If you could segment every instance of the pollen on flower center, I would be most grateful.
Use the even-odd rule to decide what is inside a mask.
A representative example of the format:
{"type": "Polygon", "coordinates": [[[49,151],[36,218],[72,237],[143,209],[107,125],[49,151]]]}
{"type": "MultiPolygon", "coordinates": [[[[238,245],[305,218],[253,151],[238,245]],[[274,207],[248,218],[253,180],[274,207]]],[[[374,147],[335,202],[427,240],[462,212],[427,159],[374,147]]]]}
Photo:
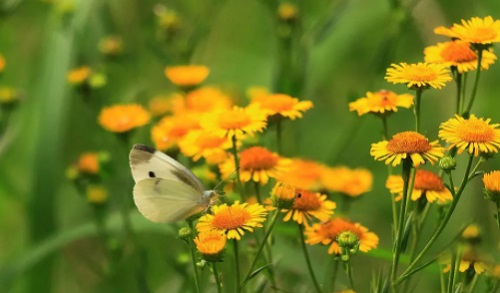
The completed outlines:
{"type": "Polygon", "coordinates": [[[321,202],[319,198],[313,192],[302,190],[298,190],[297,193],[296,199],[294,200],[294,204],[293,209],[305,211],[311,211],[318,210],[321,206],[321,202]]]}
{"type": "Polygon", "coordinates": [[[445,187],[441,178],[433,172],[425,170],[418,170],[416,174],[415,179],[414,188],[417,189],[424,190],[441,191],[445,189],[445,187]]]}
{"type": "Polygon", "coordinates": [[[494,129],[483,121],[476,119],[469,119],[458,125],[457,126],[456,131],[457,135],[461,140],[469,142],[487,142],[495,139],[495,134],[494,129]]]}
{"type": "Polygon", "coordinates": [[[244,127],[248,125],[251,121],[250,117],[245,113],[243,112],[233,111],[229,111],[223,115],[219,116],[219,124],[221,128],[226,129],[236,129],[244,127]]]}
{"type": "Polygon", "coordinates": [[[226,209],[221,210],[215,215],[212,223],[215,228],[220,229],[232,229],[239,228],[245,225],[251,218],[251,214],[245,209],[240,206],[231,206],[226,209]]]}
{"type": "Polygon", "coordinates": [[[358,238],[359,239],[361,239],[362,234],[360,230],[351,223],[343,220],[341,219],[334,219],[322,224],[321,230],[326,237],[332,240],[336,240],[337,236],[341,233],[345,231],[349,231],[355,234],[358,238]]]}
{"type": "Polygon", "coordinates": [[[279,159],[277,155],[276,155],[264,148],[260,147],[252,147],[241,152],[240,157],[240,166],[242,170],[267,170],[271,169],[277,165],[279,159]]]}
{"type": "Polygon", "coordinates": [[[407,74],[409,80],[426,82],[429,81],[435,81],[438,76],[435,70],[431,69],[432,68],[420,67],[408,67],[407,70],[406,74],[407,74]]]}
{"type": "Polygon", "coordinates": [[[456,62],[460,63],[464,63],[473,61],[477,60],[477,56],[471,49],[469,44],[465,42],[458,42],[454,41],[456,42],[451,42],[447,43],[440,53],[441,57],[446,61],[456,62]]]}
{"type": "Polygon", "coordinates": [[[387,148],[390,152],[395,153],[423,153],[427,152],[432,149],[432,147],[429,142],[427,138],[420,134],[416,132],[410,131],[402,132],[395,135],[392,138],[388,143],[387,148]]]}

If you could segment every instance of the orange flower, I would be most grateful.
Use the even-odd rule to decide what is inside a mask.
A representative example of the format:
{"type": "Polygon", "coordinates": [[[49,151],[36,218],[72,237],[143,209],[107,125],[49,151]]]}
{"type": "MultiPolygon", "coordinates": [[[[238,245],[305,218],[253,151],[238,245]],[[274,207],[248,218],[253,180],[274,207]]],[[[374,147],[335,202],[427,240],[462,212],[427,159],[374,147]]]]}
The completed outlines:
{"type": "MultiPolygon", "coordinates": [[[[440,203],[445,203],[452,200],[452,194],[445,186],[442,179],[436,174],[430,171],[418,169],[415,176],[415,180],[411,198],[414,201],[418,200],[424,194],[429,202],[433,202],[437,200],[440,203]]],[[[396,198],[397,202],[402,199],[403,187],[403,178],[398,175],[390,175],[386,182],[386,187],[394,194],[399,194],[396,198]]]]}
{"type": "Polygon", "coordinates": [[[150,118],[150,114],[141,106],[137,104],[130,104],[128,105],[117,105],[105,108],[102,109],[98,119],[100,125],[107,131],[121,133],[129,131],[135,128],[140,127],[145,125],[149,122],[150,118]]]}
{"type": "Polygon", "coordinates": [[[80,172],[85,173],[92,174],[96,174],[98,173],[100,168],[99,157],[99,153],[92,153],[88,152],[90,153],[83,153],[80,157],[78,163],[78,168],[80,172]]]}
{"type": "Polygon", "coordinates": [[[208,67],[201,65],[188,65],[184,66],[165,67],[165,73],[166,77],[174,84],[178,86],[185,87],[194,86],[198,85],[204,81],[208,76],[210,71],[208,67]]]}
{"type": "Polygon", "coordinates": [[[230,97],[226,95],[220,90],[214,87],[201,87],[201,88],[191,91],[186,95],[184,104],[184,108],[180,108],[175,112],[177,113],[181,111],[188,111],[192,112],[203,113],[212,112],[218,110],[225,110],[230,109],[233,103],[230,97]]]}
{"type": "Polygon", "coordinates": [[[1,53],[0,56],[0,72],[2,72],[4,70],[6,62],[5,59],[1,53]]]}
{"type": "Polygon", "coordinates": [[[310,190],[318,190],[323,187],[321,179],[325,166],[319,163],[313,161],[300,159],[293,159],[288,171],[277,179],[281,181],[301,189],[310,190]]]}
{"type": "Polygon", "coordinates": [[[77,85],[83,84],[85,82],[89,79],[91,72],[91,71],[90,67],[86,66],[82,66],[82,67],[77,68],[70,71],[67,76],[67,79],[70,84],[77,85]]]}
{"type": "Polygon", "coordinates": [[[355,169],[351,169],[341,166],[343,167],[325,168],[322,174],[322,182],[324,187],[330,191],[337,192],[353,197],[357,197],[371,190],[372,187],[373,177],[369,170],[361,168],[355,169]]]}
{"type": "Polygon", "coordinates": [[[474,17],[467,21],[462,19],[462,24],[453,24],[452,28],[438,27],[433,31],[437,34],[444,35],[453,38],[459,39],[470,43],[477,44],[489,45],[493,43],[500,42],[500,20],[494,20],[490,15],[482,19],[478,17],[474,17]]]}
{"type": "Polygon", "coordinates": [[[259,94],[252,97],[252,103],[257,104],[263,109],[267,110],[270,116],[274,115],[278,115],[284,117],[294,120],[302,117],[302,113],[314,107],[311,101],[300,101],[297,99],[284,94],[259,94]]]}
{"type": "Polygon", "coordinates": [[[343,232],[351,232],[355,234],[360,242],[359,250],[366,252],[377,247],[379,240],[378,236],[372,232],[369,232],[367,228],[362,226],[358,223],[353,223],[347,220],[339,218],[335,218],[320,224],[315,224],[311,227],[306,228],[305,233],[307,237],[306,243],[313,245],[320,243],[324,245],[330,245],[328,252],[330,254],[340,254],[341,250],[337,241],[337,237],[343,232]]]}
{"type": "Polygon", "coordinates": [[[199,121],[195,115],[177,115],[175,116],[170,116],[162,118],[151,130],[152,141],[153,141],[157,149],[164,151],[172,147],[177,145],[178,143],[189,131],[199,129],[199,121]]]}
{"type": "Polygon", "coordinates": [[[431,87],[436,89],[440,89],[448,82],[452,80],[449,70],[445,65],[441,64],[419,63],[413,64],[401,63],[399,64],[391,64],[391,68],[387,68],[385,79],[394,84],[400,84],[398,83],[406,84],[408,88],[426,88],[431,87]]]}
{"type": "Polygon", "coordinates": [[[216,262],[222,260],[222,254],[223,254],[227,239],[226,235],[218,231],[207,231],[199,234],[194,240],[195,245],[202,256],[206,261],[216,262]]]}
{"type": "Polygon", "coordinates": [[[491,200],[495,202],[500,202],[500,171],[496,170],[483,174],[483,181],[485,188],[486,197],[491,200]]]}
{"type": "Polygon", "coordinates": [[[299,224],[309,225],[313,218],[315,218],[322,222],[326,221],[333,215],[333,211],[336,207],[335,203],[327,199],[327,196],[322,194],[298,189],[300,190],[296,190],[296,196],[293,205],[290,209],[281,209],[286,214],[283,220],[286,222],[292,219],[299,224]]]}
{"type": "MultiPolygon", "coordinates": [[[[269,178],[278,178],[288,171],[289,165],[292,163],[290,159],[283,158],[276,154],[262,147],[256,146],[255,147],[251,147],[242,151],[239,156],[240,176],[241,181],[246,182],[253,181],[264,185],[268,182],[269,178]]],[[[219,166],[223,177],[229,176],[236,168],[234,164],[234,158],[230,158],[224,163],[219,166]]]]}
{"type": "Polygon", "coordinates": [[[184,155],[188,157],[192,157],[193,161],[197,161],[203,157],[208,164],[219,164],[228,158],[226,150],[232,148],[232,141],[227,137],[220,137],[203,130],[192,130],[179,141],[179,148],[184,155]]]}
{"type": "Polygon", "coordinates": [[[262,224],[265,220],[267,213],[266,209],[262,206],[258,204],[248,204],[237,201],[230,206],[223,204],[212,208],[212,214],[206,214],[200,218],[196,227],[199,232],[202,233],[213,230],[227,234],[227,238],[240,240],[246,231],[253,232],[254,228],[263,226],[262,224]]]}
{"type": "Polygon", "coordinates": [[[365,97],[360,98],[353,102],[349,103],[349,111],[357,111],[359,117],[360,116],[369,113],[381,114],[388,113],[397,112],[398,107],[410,108],[413,104],[414,97],[412,95],[408,94],[397,95],[397,94],[391,91],[383,90],[374,93],[370,92],[367,92],[365,97]]]}
{"type": "Polygon", "coordinates": [[[266,122],[267,112],[255,106],[249,106],[245,108],[234,106],[232,109],[218,110],[214,112],[205,114],[201,119],[201,126],[208,131],[222,137],[227,136],[231,138],[234,136],[238,139],[242,139],[247,135],[253,136],[254,132],[262,132],[266,126],[266,122]]]}
{"type": "Polygon", "coordinates": [[[112,56],[121,54],[123,50],[123,42],[120,36],[108,36],[108,37],[102,38],[99,42],[98,47],[101,52],[103,54],[112,56]]]}
{"type": "Polygon", "coordinates": [[[171,113],[175,113],[179,111],[179,109],[184,108],[184,97],[179,94],[173,94],[169,96],[160,95],[155,97],[149,101],[149,109],[153,117],[159,117],[171,113]]]}

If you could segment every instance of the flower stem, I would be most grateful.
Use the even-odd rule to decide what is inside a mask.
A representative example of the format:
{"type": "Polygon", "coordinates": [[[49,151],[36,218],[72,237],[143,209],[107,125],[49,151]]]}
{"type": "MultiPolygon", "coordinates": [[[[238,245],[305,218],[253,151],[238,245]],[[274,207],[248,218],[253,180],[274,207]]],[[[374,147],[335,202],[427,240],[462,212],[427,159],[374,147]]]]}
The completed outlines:
{"type": "Polygon", "coordinates": [[[497,209],[497,213],[496,215],[497,225],[500,232],[500,202],[497,201],[496,203],[497,209]]]}
{"type": "Polygon", "coordinates": [[[218,293],[222,293],[222,286],[217,269],[216,264],[216,262],[213,262],[212,265],[214,277],[217,285],[217,289],[218,293]]]}
{"type": "Polygon", "coordinates": [[[353,276],[352,270],[351,261],[348,261],[344,263],[345,267],[346,274],[348,278],[350,288],[354,291],[355,291],[354,281],[353,276]]]}
{"type": "Polygon", "coordinates": [[[243,280],[243,282],[239,288],[243,288],[249,280],[249,278],[252,273],[252,272],[256,265],[260,255],[261,254],[263,249],[267,242],[267,240],[271,234],[273,228],[279,215],[279,210],[275,210],[270,222],[269,226],[259,247],[246,276],[243,280]]]}
{"type": "Polygon", "coordinates": [[[236,135],[233,135],[232,138],[232,150],[234,161],[235,166],[236,170],[237,182],[237,184],[240,194],[243,200],[243,189],[241,180],[240,175],[240,167],[238,154],[237,147],[237,142],[236,135]]]}
{"type": "Polygon", "coordinates": [[[315,276],[306,245],[305,240],[303,228],[304,228],[303,225],[299,224],[298,223],[300,238],[301,244],[309,272],[310,275],[316,290],[316,292],[321,293],[322,291],[319,285],[315,276]]]}
{"type": "Polygon", "coordinates": [[[396,238],[394,242],[393,254],[391,272],[391,281],[393,288],[394,293],[395,291],[397,268],[399,263],[399,259],[401,252],[401,247],[404,227],[406,216],[406,204],[408,200],[409,186],[410,176],[412,168],[412,159],[405,159],[402,166],[403,188],[402,199],[401,203],[399,219],[398,228],[396,234],[396,238]]]}
{"type": "Polygon", "coordinates": [[[334,265],[332,274],[332,278],[331,291],[334,292],[335,292],[335,288],[337,275],[339,262],[337,259],[334,259],[334,265]]]}
{"type": "Polygon", "coordinates": [[[478,48],[477,64],[477,68],[474,85],[473,88],[469,102],[465,112],[461,115],[466,118],[468,117],[474,103],[477,91],[481,70],[481,65],[483,54],[483,50],[481,47],[479,50],[478,48]]]}
{"type": "MultiPolygon", "coordinates": [[[[199,274],[197,266],[195,250],[194,244],[192,239],[190,239],[186,242],[188,242],[188,246],[190,251],[193,268],[194,274],[194,278],[195,288],[197,293],[201,293],[199,282],[199,274]]],[[[186,220],[191,230],[193,230],[193,222],[190,220],[186,220]]]]}
{"type": "Polygon", "coordinates": [[[236,291],[234,292],[241,292],[242,286],[240,286],[240,270],[239,257],[238,244],[238,240],[234,239],[233,240],[234,255],[235,263],[235,269],[236,287],[236,291]]]}
{"type": "Polygon", "coordinates": [[[450,269],[448,279],[448,283],[446,292],[448,293],[452,293],[453,291],[453,287],[455,274],[456,272],[455,268],[456,266],[456,262],[458,261],[457,256],[457,252],[454,250],[453,249],[451,258],[450,269]]]}
{"type": "MultiPolygon", "coordinates": [[[[396,203],[395,197],[392,193],[391,195],[391,199],[392,215],[393,221],[392,226],[392,235],[393,239],[395,239],[397,230],[398,218],[398,211],[396,203]]],[[[383,126],[383,139],[385,140],[389,140],[388,128],[387,121],[387,116],[383,115],[381,118],[383,126]]],[[[388,175],[392,175],[392,167],[389,163],[389,165],[387,165],[388,171],[388,175]]]]}
{"type": "Polygon", "coordinates": [[[277,146],[277,150],[278,154],[282,155],[282,123],[281,118],[278,118],[276,122],[276,132],[277,146]]]}
{"type": "Polygon", "coordinates": [[[462,80],[462,74],[458,72],[458,71],[455,67],[454,72],[455,70],[455,80],[457,93],[456,94],[456,112],[457,114],[460,113],[461,106],[462,80]]]}
{"type": "Polygon", "coordinates": [[[259,204],[262,204],[262,200],[260,192],[260,189],[259,182],[254,182],[256,197],[259,204]]]}
{"type": "Polygon", "coordinates": [[[420,131],[420,110],[421,98],[423,90],[421,88],[417,88],[416,91],[416,96],[414,108],[415,122],[415,131],[418,132],[420,131]]]}
{"type": "Polygon", "coordinates": [[[458,191],[450,190],[452,192],[453,198],[452,202],[448,210],[440,224],[433,234],[430,239],[422,250],[417,256],[411,263],[401,276],[396,282],[399,283],[411,275],[413,269],[438,238],[441,234],[451,217],[454,211],[463,192],[465,187],[468,182],[468,178],[474,156],[470,155],[469,159],[463,179],[458,191]]]}

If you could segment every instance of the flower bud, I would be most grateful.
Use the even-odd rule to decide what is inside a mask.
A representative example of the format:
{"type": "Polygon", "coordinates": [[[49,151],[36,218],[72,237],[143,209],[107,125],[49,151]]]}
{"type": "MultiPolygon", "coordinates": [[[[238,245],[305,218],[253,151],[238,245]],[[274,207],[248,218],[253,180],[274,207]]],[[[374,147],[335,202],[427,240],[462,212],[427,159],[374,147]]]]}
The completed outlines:
{"type": "Polygon", "coordinates": [[[277,182],[271,193],[271,198],[274,206],[280,209],[287,209],[291,208],[294,204],[295,198],[298,196],[296,188],[288,184],[281,182],[277,182]]]}
{"type": "Polygon", "coordinates": [[[188,241],[192,236],[192,232],[191,228],[187,227],[183,227],[179,229],[178,233],[178,237],[184,240],[188,241]]]}
{"type": "Polygon", "coordinates": [[[456,167],[456,161],[453,157],[449,156],[444,156],[439,162],[439,167],[445,172],[449,172],[455,169],[456,167]]]}

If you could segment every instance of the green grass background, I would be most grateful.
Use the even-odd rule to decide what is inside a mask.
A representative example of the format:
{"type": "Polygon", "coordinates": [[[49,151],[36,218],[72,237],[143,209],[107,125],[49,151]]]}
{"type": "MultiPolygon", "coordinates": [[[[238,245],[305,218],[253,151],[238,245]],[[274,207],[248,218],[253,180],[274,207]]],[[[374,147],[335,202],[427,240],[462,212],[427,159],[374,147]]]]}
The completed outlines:
{"type": "MultiPolygon", "coordinates": [[[[64,176],[64,170],[82,152],[92,150],[112,151],[114,176],[108,183],[112,194],[118,196],[131,194],[132,179],[128,169],[127,149],[112,135],[97,126],[97,114],[100,107],[122,102],[145,102],[154,95],[175,90],[162,73],[166,65],[182,63],[202,63],[212,68],[206,84],[220,86],[244,103],[246,88],[253,86],[275,87],[283,54],[276,32],[275,1],[224,0],[196,1],[85,0],[75,1],[75,12],[62,16],[49,4],[34,0],[1,0],[0,5],[0,51],[8,63],[0,78],[0,84],[22,89],[25,97],[10,119],[7,136],[1,137],[0,162],[0,292],[112,292],[93,273],[92,268],[103,256],[92,225],[90,209],[64,176]],[[157,36],[153,8],[158,2],[177,10],[182,20],[182,36],[187,53],[181,58],[172,53],[171,46],[157,36]],[[68,70],[87,63],[108,75],[108,85],[92,93],[91,102],[86,102],[65,82],[68,70]],[[100,37],[116,33],[124,38],[125,55],[109,61],[98,52],[97,45],[100,37]]],[[[300,82],[292,86],[300,98],[312,100],[316,106],[301,120],[285,125],[286,154],[320,161],[330,165],[342,164],[372,169],[375,181],[373,190],[354,203],[350,217],[362,223],[380,236],[380,251],[367,256],[356,256],[354,267],[361,292],[368,292],[371,270],[387,269],[391,246],[389,197],[384,187],[386,167],[369,156],[370,143],[381,140],[381,123],[374,117],[358,117],[348,111],[347,103],[369,92],[384,88],[407,93],[406,87],[389,85],[383,78],[385,70],[392,62],[418,62],[422,60],[424,47],[446,39],[432,33],[433,28],[477,16],[500,18],[500,1],[406,1],[401,5],[396,1],[369,0],[335,1],[312,0],[297,2],[306,37],[302,40],[307,48],[302,59],[308,62],[299,68],[300,82]]],[[[154,225],[135,214],[134,223],[147,250],[147,279],[154,292],[182,291],[185,273],[189,270],[185,248],[176,237],[176,227],[154,225]]],[[[475,180],[468,188],[447,230],[447,235],[453,235],[465,223],[476,220],[482,225],[485,236],[483,251],[495,254],[499,236],[494,222],[492,205],[483,199],[481,180],[475,180]]],[[[303,258],[294,240],[295,230],[282,224],[280,230],[284,236],[277,244],[279,270],[283,270],[283,278],[295,292],[307,292],[311,287],[303,258]]],[[[454,114],[454,87],[451,83],[441,91],[431,90],[424,93],[422,108],[422,130],[431,139],[437,138],[438,125],[454,114]]],[[[499,121],[500,66],[496,63],[482,77],[473,113],[499,121]]],[[[114,289],[118,292],[138,292],[132,263],[122,271],[114,289]]],[[[389,118],[390,133],[413,128],[412,111],[402,110],[389,118]]],[[[435,268],[419,274],[417,293],[438,288],[435,268]]],[[[320,279],[329,277],[323,270],[329,263],[324,247],[312,247],[311,251],[320,279]]],[[[145,128],[134,137],[134,142],[149,143],[145,128]]],[[[485,164],[486,171],[500,167],[497,157],[485,164]]],[[[119,232],[120,222],[112,219],[111,227],[119,232]]],[[[435,245],[437,251],[447,238],[435,245]]],[[[340,272],[340,283],[345,282],[345,276],[340,272]]],[[[465,163],[459,161],[459,171],[465,163]]]]}

